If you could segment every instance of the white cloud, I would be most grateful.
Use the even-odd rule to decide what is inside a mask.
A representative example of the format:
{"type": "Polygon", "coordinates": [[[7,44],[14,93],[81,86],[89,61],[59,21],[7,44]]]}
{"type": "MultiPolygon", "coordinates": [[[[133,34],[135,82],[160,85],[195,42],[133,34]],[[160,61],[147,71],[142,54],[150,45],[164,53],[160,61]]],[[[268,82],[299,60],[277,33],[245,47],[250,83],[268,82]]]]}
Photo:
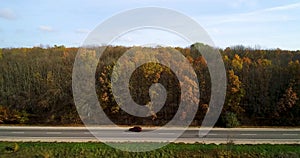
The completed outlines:
{"type": "Polygon", "coordinates": [[[295,3],[293,4],[285,5],[271,8],[265,9],[264,12],[276,11],[280,11],[294,9],[300,8],[300,3],[295,3]]]}
{"type": "Polygon", "coordinates": [[[297,23],[299,23],[300,3],[295,3],[293,4],[287,4],[279,6],[265,8],[244,13],[234,14],[221,15],[209,16],[205,16],[196,18],[204,27],[211,36],[217,46],[226,47],[232,45],[242,44],[246,46],[254,46],[258,44],[266,48],[277,48],[277,47],[285,49],[299,49],[299,41],[295,40],[288,40],[291,39],[297,39],[299,33],[297,23]]]}
{"type": "Polygon", "coordinates": [[[199,17],[200,21],[204,21],[205,22],[210,26],[214,26],[227,23],[242,22],[252,22],[250,23],[257,22],[274,22],[278,21],[281,22],[286,21],[295,20],[299,18],[298,13],[297,15],[289,12],[289,11],[293,10],[300,9],[300,3],[293,3],[295,4],[291,4],[274,7],[258,10],[246,13],[235,14],[227,15],[215,16],[199,17]]]}
{"type": "Polygon", "coordinates": [[[75,30],[75,33],[84,34],[86,34],[90,32],[90,30],[86,29],[79,29],[75,30]]]}
{"type": "Polygon", "coordinates": [[[255,0],[234,0],[232,1],[228,1],[230,6],[235,7],[233,8],[237,8],[243,6],[253,6],[257,5],[257,1],[255,0]]]}
{"type": "Polygon", "coordinates": [[[16,16],[13,10],[8,8],[2,8],[4,9],[0,9],[0,18],[5,18],[3,19],[11,20],[16,19],[16,16]]]}
{"type": "Polygon", "coordinates": [[[126,36],[124,37],[124,36],[117,39],[114,41],[115,43],[120,42],[130,43],[134,42],[133,39],[133,37],[131,36],[126,36]]]}
{"type": "Polygon", "coordinates": [[[38,27],[39,30],[45,32],[52,32],[55,30],[50,26],[42,25],[38,27]]]}
{"type": "Polygon", "coordinates": [[[120,36],[113,40],[110,44],[115,45],[117,45],[134,46],[132,45],[139,46],[180,46],[184,47],[190,45],[189,41],[185,39],[184,39],[179,35],[174,32],[170,32],[165,30],[161,30],[153,28],[142,28],[144,29],[140,29],[133,31],[128,32],[120,36]]]}

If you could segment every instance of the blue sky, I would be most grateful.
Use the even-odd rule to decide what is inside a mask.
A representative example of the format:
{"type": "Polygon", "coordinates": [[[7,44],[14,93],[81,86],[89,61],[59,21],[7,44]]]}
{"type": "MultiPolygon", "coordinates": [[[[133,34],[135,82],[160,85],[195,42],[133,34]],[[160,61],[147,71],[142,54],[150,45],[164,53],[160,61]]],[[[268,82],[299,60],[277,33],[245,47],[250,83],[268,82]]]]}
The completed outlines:
{"type": "MultiPolygon", "coordinates": [[[[107,1],[97,0],[66,0],[62,1],[44,0],[43,1],[31,0],[22,1],[18,0],[0,0],[0,47],[29,47],[43,45],[55,45],[78,46],[84,41],[90,31],[94,29],[97,25],[114,15],[123,11],[135,8],[153,6],[169,8],[180,12],[196,20],[208,33],[218,47],[224,47],[242,44],[246,46],[254,46],[258,45],[263,48],[277,48],[293,50],[300,50],[300,1],[294,0],[188,0],[111,0],[107,1]]],[[[161,45],[177,45],[184,46],[185,44],[179,37],[157,30],[143,30],[130,33],[123,36],[113,44],[133,45],[162,42],[161,45]]]]}

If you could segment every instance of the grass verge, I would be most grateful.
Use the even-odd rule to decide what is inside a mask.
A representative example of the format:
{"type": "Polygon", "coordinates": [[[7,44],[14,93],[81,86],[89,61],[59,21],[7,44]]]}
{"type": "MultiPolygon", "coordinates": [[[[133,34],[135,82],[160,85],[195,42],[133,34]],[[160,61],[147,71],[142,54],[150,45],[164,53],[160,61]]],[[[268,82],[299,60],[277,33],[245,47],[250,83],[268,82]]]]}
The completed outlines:
{"type": "MultiPolygon", "coordinates": [[[[212,144],[201,144],[197,143],[193,144],[176,143],[172,143],[162,148],[153,151],[147,152],[128,152],[115,149],[102,143],[88,142],[90,143],[57,143],[35,142],[0,142],[0,158],[53,158],[51,157],[60,158],[82,158],[89,157],[87,158],[100,157],[117,157],[115,158],[124,157],[246,157],[244,158],[251,157],[289,157],[287,158],[293,157],[297,158],[300,157],[300,145],[271,145],[267,144],[257,145],[236,145],[231,143],[218,145],[212,144]]],[[[129,145],[133,145],[133,143],[126,143],[129,145]]]]}

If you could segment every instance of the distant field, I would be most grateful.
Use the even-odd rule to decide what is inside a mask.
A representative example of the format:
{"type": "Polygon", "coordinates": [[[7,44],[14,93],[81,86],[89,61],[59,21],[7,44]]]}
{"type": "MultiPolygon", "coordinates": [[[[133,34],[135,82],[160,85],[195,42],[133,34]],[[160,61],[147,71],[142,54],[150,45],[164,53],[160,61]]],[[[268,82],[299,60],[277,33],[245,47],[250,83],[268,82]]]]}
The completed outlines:
{"type": "MultiPolygon", "coordinates": [[[[207,145],[201,144],[182,144],[184,143],[176,144],[172,143],[160,149],[154,151],[141,153],[131,152],[126,152],[115,149],[108,146],[103,143],[46,143],[38,142],[34,143],[30,142],[23,143],[7,142],[0,142],[0,158],[27,158],[32,157],[36,158],[67,157],[77,157],[81,158],[86,157],[90,158],[93,157],[117,157],[115,158],[124,157],[246,157],[296,157],[300,157],[300,145],[267,145],[269,144],[261,145],[235,145],[230,143],[226,144],[219,145],[211,144],[207,145]]],[[[135,144],[128,143],[128,146],[131,146],[135,144]]]]}

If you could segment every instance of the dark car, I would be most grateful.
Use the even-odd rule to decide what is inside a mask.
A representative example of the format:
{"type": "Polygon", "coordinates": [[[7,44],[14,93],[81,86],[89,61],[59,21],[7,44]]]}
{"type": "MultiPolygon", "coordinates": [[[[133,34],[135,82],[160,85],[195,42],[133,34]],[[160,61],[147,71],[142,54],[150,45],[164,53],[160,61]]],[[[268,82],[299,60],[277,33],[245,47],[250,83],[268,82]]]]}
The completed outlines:
{"type": "Polygon", "coordinates": [[[141,132],[142,130],[142,128],[138,126],[135,126],[131,128],[130,127],[129,131],[134,132],[141,132]]]}

